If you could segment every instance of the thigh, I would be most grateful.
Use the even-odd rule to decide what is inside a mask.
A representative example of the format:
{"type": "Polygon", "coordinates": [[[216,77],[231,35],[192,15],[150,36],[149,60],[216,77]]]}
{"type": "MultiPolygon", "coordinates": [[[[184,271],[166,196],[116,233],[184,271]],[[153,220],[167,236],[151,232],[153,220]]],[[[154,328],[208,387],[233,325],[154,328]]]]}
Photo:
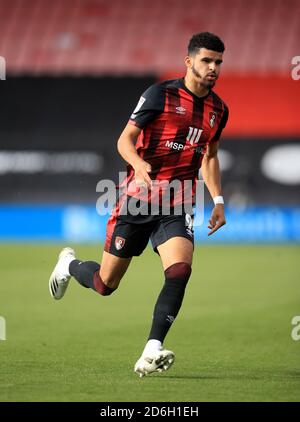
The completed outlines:
{"type": "Polygon", "coordinates": [[[194,242],[193,220],[193,216],[186,214],[176,216],[176,215],[163,216],[155,227],[151,234],[151,241],[155,252],[158,252],[158,247],[173,238],[185,238],[191,243],[193,248],[194,242]]]}
{"type": "Polygon", "coordinates": [[[193,243],[188,239],[184,237],[176,236],[178,237],[173,237],[169,239],[157,247],[158,252],[160,256],[164,271],[172,265],[179,262],[184,262],[192,265],[193,251],[193,243]]]}
{"type": "Polygon", "coordinates": [[[191,265],[192,261],[194,245],[193,216],[186,214],[178,216],[169,216],[163,217],[151,235],[151,239],[154,250],[158,252],[161,258],[164,270],[176,263],[181,262],[185,262],[191,265]]]}

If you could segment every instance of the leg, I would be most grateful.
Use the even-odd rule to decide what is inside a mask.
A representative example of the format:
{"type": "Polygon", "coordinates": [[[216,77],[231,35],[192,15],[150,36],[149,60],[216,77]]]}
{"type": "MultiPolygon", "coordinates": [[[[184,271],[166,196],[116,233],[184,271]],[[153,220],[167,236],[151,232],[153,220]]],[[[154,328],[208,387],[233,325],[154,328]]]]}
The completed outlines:
{"type": "Polygon", "coordinates": [[[163,349],[162,345],[165,338],[180,309],[183,299],[186,285],[190,276],[193,251],[193,245],[191,241],[182,237],[174,237],[157,247],[165,272],[165,283],[157,300],[154,311],[152,325],[146,346],[141,357],[137,362],[134,369],[141,377],[155,371],[161,372],[169,369],[174,361],[174,354],[172,351],[163,349]]]}
{"type": "Polygon", "coordinates": [[[160,256],[164,271],[165,271],[171,266],[179,262],[183,262],[188,264],[190,266],[192,265],[193,253],[193,243],[186,238],[181,237],[177,236],[170,239],[157,247],[160,256]]]}
{"type": "Polygon", "coordinates": [[[101,265],[95,262],[91,261],[82,262],[78,260],[72,261],[69,267],[70,274],[84,287],[91,288],[103,296],[109,295],[118,288],[120,282],[126,271],[135,252],[134,248],[132,248],[132,243],[135,232],[135,227],[118,220],[114,212],[113,212],[107,224],[106,239],[101,265]]]}
{"type": "Polygon", "coordinates": [[[135,366],[135,371],[141,376],[157,371],[161,372],[170,368],[174,361],[174,353],[169,350],[163,349],[162,345],[165,338],[180,309],[183,299],[186,285],[190,276],[193,253],[193,230],[191,224],[192,219],[184,216],[169,216],[161,220],[160,224],[156,227],[151,236],[151,240],[155,251],[160,255],[165,275],[165,282],[156,303],[153,315],[152,325],[146,346],[141,357],[137,362],[135,366]]]}
{"type": "Polygon", "coordinates": [[[72,276],[75,277],[78,282],[85,287],[91,288],[100,294],[104,296],[110,295],[112,293],[118,288],[119,284],[127,269],[131,261],[131,258],[125,258],[119,257],[104,251],[103,254],[101,265],[92,261],[83,262],[79,260],[72,261],[69,266],[69,271],[72,276]]]}
{"type": "Polygon", "coordinates": [[[140,255],[148,243],[150,233],[142,229],[142,226],[137,226],[112,217],[108,222],[107,231],[107,236],[102,259],[101,266],[97,263],[92,261],[82,262],[78,260],[74,261],[70,264],[70,274],[81,284],[86,287],[91,288],[104,296],[109,295],[116,290],[130,263],[133,256],[140,255]]]}
{"type": "Polygon", "coordinates": [[[113,289],[117,289],[121,280],[126,272],[130,263],[132,258],[121,258],[104,251],[102,257],[101,266],[99,274],[104,283],[109,287],[113,289]]]}
{"type": "Polygon", "coordinates": [[[157,247],[163,265],[165,277],[165,282],[156,303],[154,311],[152,325],[148,340],[154,339],[163,343],[166,336],[180,309],[183,299],[187,282],[190,276],[193,252],[193,245],[191,241],[182,237],[174,237],[157,247]]]}
{"type": "Polygon", "coordinates": [[[56,299],[62,299],[72,275],[84,287],[93,289],[98,293],[104,296],[110,295],[118,288],[119,284],[127,269],[133,256],[137,256],[141,254],[148,242],[152,226],[147,229],[143,226],[121,220],[112,215],[108,222],[107,229],[107,235],[102,260],[101,267],[97,262],[91,261],[84,262],[76,259],[73,249],[69,248],[65,248],[61,253],[57,264],[49,280],[49,288],[51,296],[56,299]]]}

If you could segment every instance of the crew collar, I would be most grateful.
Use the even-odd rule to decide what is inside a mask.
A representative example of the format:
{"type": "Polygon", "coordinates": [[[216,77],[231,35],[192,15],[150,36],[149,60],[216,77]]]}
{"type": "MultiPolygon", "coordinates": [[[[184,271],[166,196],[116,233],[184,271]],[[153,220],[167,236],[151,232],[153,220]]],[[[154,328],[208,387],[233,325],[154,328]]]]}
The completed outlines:
{"type": "Polygon", "coordinates": [[[188,93],[194,98],[198,100],[203,100],[207,98],[211,93],[211,90],[204,96],[199,97],[187,88],[184,82],[184,77],[183,77],[179,79],[179,83],[181,88],[183,89],[188,93]]]}

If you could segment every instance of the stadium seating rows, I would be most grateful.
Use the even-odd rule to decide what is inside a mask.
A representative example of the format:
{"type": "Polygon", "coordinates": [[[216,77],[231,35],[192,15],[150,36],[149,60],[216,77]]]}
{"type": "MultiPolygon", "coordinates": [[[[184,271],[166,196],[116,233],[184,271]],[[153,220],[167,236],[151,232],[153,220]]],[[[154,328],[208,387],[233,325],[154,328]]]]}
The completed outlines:
{"type": "Polygon", "coordinates": [[[161,74],[171,71],[180,71],[183,67],[182,59],[191,34],[205,30],[215,32],[223,38],[227,46],[224,72],[232,73],[267,72],[286,72],[290,65],[291,57],[297,55],[300,36],[300,2],[296,0],[216,0],[209,2],[202,0],[54,0],[48,2],[41,0],[1,0],[0,7],[1,35],[0,40],[0,55],[6,58],[8,72],[15,74],[25,73],[42,74],[135,74],[155,73],[161,74]]]}

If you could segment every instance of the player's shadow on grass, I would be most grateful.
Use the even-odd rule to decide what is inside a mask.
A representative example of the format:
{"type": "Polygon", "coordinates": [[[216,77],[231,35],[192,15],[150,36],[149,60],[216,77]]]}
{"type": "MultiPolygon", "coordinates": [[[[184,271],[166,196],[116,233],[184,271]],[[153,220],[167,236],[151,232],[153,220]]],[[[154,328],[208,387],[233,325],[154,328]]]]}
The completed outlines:
{"type": "Polygon", "coordinates": [[[264,380],[273,380],[271,381],[290,378],[299,379],[300,381],[300,371],[291,372],[290,370],[286,372],[280,372],[271,374],[269,373],[258,375],[260,376],[254,375],[244,374],[212,375],[198,374],[200,375],[164,375],[160,378],[176,379],[205,380],[222,380],[227,379],[236,380],[240,379],[245,380],[255,380],[259,381],[264,380]]]}
{"type": "Polygon", "coordinates": [[[245,376],[239,375],[233,376],[235,375],[227,375],[221,376],[223,375],[218,376],[202,375],[186,375],[188,376],[180,375],[173,375],[175,376],[169,375],[164,375],[164,376],[160,378],[176,379],[180,379],[201,380],[218,380],[231,379],[235,380],[240,379],[244,379],[259,380],[266,379],[263,377],[245,376]]]}

